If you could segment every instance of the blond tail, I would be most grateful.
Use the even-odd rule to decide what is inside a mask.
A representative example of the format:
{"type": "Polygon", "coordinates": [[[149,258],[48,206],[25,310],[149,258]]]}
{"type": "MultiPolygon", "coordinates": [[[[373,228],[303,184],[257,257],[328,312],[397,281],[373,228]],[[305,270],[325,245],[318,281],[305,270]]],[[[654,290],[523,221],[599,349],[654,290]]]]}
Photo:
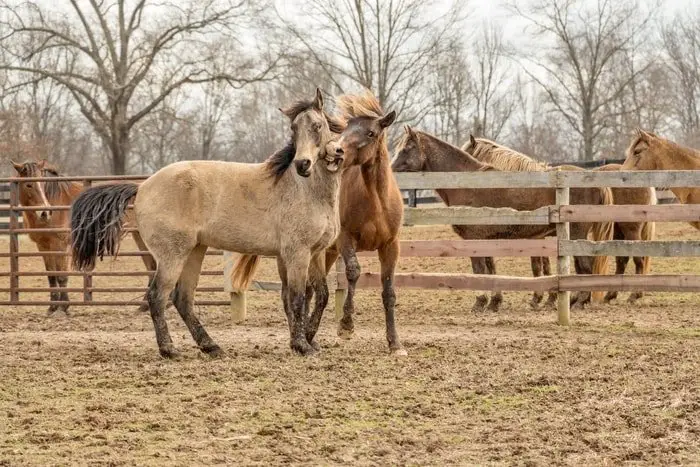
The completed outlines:
{"type": "MultiPolygon", "coordinates": [[[[641,236],[641,240],[648,241],[655,239],[655,222],[646,222],[642,224],[641,236]]],[[[651,259],[648,255],[643,258],[643,263],[642,274],[646,275],[651,272],[651,259]]],[[[651,196],[650,204],[655,206],[658,202],[655,188],[650,188],[651,196]]]]}
{"type": "Polygon", "coordinates": [[[242,255],[238,260],[233,269],[231,276],[231,282],[233,289],[243,291],[247,289],[254,276],[260,260],[260,256],[254,255],[242,255]]]}
{"type": "MultiPolygon", "coordinates": [[[[607,241],[613,239],[614,229],[614,222],[599,222],[593,224],[592,235],[593,241],[607,241]]],[[[593,263],[593,274],[603,275],[608,273],[609,263],[609,256],[596,256],[593,263]]],[[[601,188],[603,205],[610,205],[614,204],[611,188],[601,188]]],[[[605,294],[605,291],[592,291],[591,301],[596,302],[601,302],[605,294]]]]}

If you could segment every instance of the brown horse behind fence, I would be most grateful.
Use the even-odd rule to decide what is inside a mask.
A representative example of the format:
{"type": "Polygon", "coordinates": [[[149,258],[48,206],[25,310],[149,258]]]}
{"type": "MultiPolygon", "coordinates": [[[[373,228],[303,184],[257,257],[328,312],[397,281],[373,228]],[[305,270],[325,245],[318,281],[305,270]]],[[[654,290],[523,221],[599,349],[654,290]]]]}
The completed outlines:
{"type": "MultiPolygon", "coordinates": [[[[635,137],[626,151],[626,159],[620,170],[700,170],[700,151],[683,146],[644,130],[637,129],[635,137]]],[[[678,187],[670,189],[682,204],[700,204],[700,188],[678,187]]],[[[691,225],[700,230],[700,221],[693,221],[691,225]]]]}
{"type": "MultiPolygon", "coordinates": [[[[615,222],[613,240],[653,240],[655,235],[655,222],[615,222]]],[[[612,187],[612,191],[615,205],[644,205],[657,204],[655,188],[620,188],[612,187]]],[[[636,274],[649,274],[651,265],[650,257],[638,257],[633,257],[636,274]]],[[[616,261],[616,269],[615,274],[624,274],[629,260],[629,256],[617,256],[616,261]]],[[[608,164],[592,170],[599,171],[621,171],[622,164],[608,164]]],[[[618,291],[610,291],[605,295],[604,302],[608,303],[618,297],[618,291]]],[[[627,301],[632,303],[643,296],[643,292],[639,291],[630,294],[627,301]]]]}
{"type": "MultiPolygon", "coordinates": [[[[19,184],[19,202],[22,207],[44,208],[39,210],[22,211],[25,227],[29,229],[68,228],[70,224],[70,210],[51,210],[51,206],[69,206],[84,189],[82,183],[71,181],[24,181],[19,184]]],[[[39,232],[30,232],[28,236],[37,246],[39,252],[52,252],[43,256],[50,288],[55,289],[50,292],[51,302],[68,302],[68,294],[60,289],[67,287],[68,277],[64,275],[51,275],[51,272],[63,272],[69,270],[68,256],[55,253],[68,253],[70,238],[70,232],[53,233],[39,232]]],[[[57,168],[45,160],[19,163],[11,162],[20,178],[61,177],[57,168]]],[[[68,313],[68,304],[52,303],[48,310],[49,315],[59,310],[68,313]]],[[[151,257],[147,255],[142,257],[147,269],[155,272],[155,263],[151,257]]],[[[133,232],[133,236],[141,251],[148,251],[137,232],[133,232]]],[[[141,307],[147,311],[147,304],[141,307]]]]}

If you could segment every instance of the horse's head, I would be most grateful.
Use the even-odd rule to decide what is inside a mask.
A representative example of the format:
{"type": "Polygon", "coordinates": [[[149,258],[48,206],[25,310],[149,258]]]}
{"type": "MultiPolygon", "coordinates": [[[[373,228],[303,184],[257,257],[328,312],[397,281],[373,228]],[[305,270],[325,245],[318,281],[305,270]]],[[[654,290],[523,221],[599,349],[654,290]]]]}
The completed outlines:
{"type": "Polygon", "coordinates": [[[341,135],[339,142],[345,153],[347,165],[360,165],[371,164],[383,154],[387,153],[386,130],[396,119],[396,112],[394,111],[384,114],[378,101],[372,92],[368,91],[362,95],[345,95],[340,97],[337,102],[346,123],[345,128],[341,135]]]}
{"type": "Polygon", "coordinates": [[[419,172],[425,170],[426,161],[426,157],[424,153],[417,134],[413,130],[409,125],[404,125],[405,134],[397,146],[397,151],[392,164],[392,169],[396,172],[419,172]]]}
{"type": "MultiPolygon", "coordinates": [[[[21,205],[27,207],[44,207],[48,209],[38,211],[37,214],[42,221],[48,222],[51,218],[50,204],[47,198],[43,182],[27,180],[29,181],[19,183],[19,200],[21,205]]],[[[42,160],[37,162],[29,162],[19,163],[11,161],[17,173],[20,178],[35,178],[44,176],[44,170],[48,166],[46,160],[42,160]]]]}
{"type": "Polygon", "coordinates": [[[625,154],[626,158],[622,166],[621,170],[659,170],[659,155],[665,152],[663,147],[664,143],[654,134],[642,130],[638,128],[634,139],[627,149],[625,154]]]}
{"type": "MultiPolygon", "coordinates": [[[[329,118],[323,110],[323,97],[321,91],[317,87],[315,98],[310,102],[301,102],[285,109],[279,109],[291,120],[292,142],[295,148],[294,164],[298,174],[307,178],[311,173],[313,164],[318,160],[327,156],[326,151],[328,145],[334,138],[329,122],[329,118]]],[[[342,163],[342,154],[333,153],[330,157],[334,162],[338,157],[342,163]]]]}

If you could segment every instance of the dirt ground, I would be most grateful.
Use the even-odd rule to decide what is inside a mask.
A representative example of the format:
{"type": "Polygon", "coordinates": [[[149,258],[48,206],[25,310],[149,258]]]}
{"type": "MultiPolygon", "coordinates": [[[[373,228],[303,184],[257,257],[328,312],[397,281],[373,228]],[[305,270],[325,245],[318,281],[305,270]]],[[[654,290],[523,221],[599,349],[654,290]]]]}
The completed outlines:
{"type": "MultiPolygon", "coordinates": [[[[528,293],[507,293],[501,313],[470,314],[475,292],[398,290],[398,328],[409,357],[397,358],[387,355],[379,290],[359,291],[356,333],[352,340],[338,340],[330,306],[321,329],[322,352],[311,359],[291,355],[282,309],[276,292],[253,292],[248,297],[249,319],[244,325],[233,325],[227,307],[200,307],[197,311],[213,337],[228,353],[223,359],[211,360],[200,354],[175,311],[167,312],[173,338],[183,354],[182,361],[164,361],[158,355],[150,318],[133,307],[74,308],[71,317],[46,318],[44,307],[3,307],[0,319],[0,465],[180,465],[213,464],[246,465],[525,465],[696,464],[700,458],[700,294],[653,293],[632,307],[623,301],[609,306],[598,305],[573,313],[569,330],[556,325],[554,310],[530,311],[528,293]]],[[[456,259],[405,259],[401,263],[401,271],[470,272],[468,261],[456,259]]],[[[700,273],[696,258],[654,259],[653,272],[700,273]]],[[[699,234],[684,224],[659,225],[659,239],[697,239],[699,234]]],[[[406,228],[403,238],[455,238],[448,228],[406,228]]],[[[530,275],[527,259],[499,259],[499,274],[530,275]]],[[[96,285],[143,285],[145,277],[128,279],[95,278],[96,285]]],[[[137,258],[101,263],[99,270],[139,267],[137,258]]],[[[21,286],[44,286],[45,278],[22,278],[21,286]]],[[[22,259],[22,269],[42,269],[37,259],[22,259]]],[[[258,277],[275,280],[274,269],[268,262],[258,277]]],[[[206,269],[221,268],[222,257],[208,257],[206,269]]],[[[220,285],[221,277],[204,277],[201,285],[220,285]]],[[[376,260],[362,260],[365,270],[378,270],[376,260]]],[[[221,299],[223,294],[208,293],[198,298],[221,299]]],[[[23,238],[22,250],[30,251],[33,245],[23,238]]],[[[45,299],[44,294],[24,294],[26,298],[45,299]]],[[[1,259],[0,270],[8,270],[7,260],[1,259]]],[[[0,248],[7,252],[6,238],[1,239],[0,248]]],[[[7,287],[7,278],[0,278],[0,287],[7,287]]],[[[133,292],[126,299],[139,299],[133,292]]]]}

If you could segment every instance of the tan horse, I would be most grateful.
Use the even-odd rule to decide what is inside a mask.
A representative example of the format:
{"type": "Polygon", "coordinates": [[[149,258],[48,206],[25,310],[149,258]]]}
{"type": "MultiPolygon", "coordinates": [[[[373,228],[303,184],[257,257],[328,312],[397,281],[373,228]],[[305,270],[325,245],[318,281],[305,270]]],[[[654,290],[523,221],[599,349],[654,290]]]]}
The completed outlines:
{"type": "MultiPolygon", "coordinates": [[[[29,181],[20,183],[19,200],[21,206],[26,207],[47,208],[36,211],[23,211],[23,217],[26,228],[68,228],[70,221],[69,211],[47,209],[53,206],[68,206],[83,190],[83,186],[80,182],[62,181],[29,181]]],[[[30,232],[28,236],[37,245],[37,249],[41,252],[66,252],[70,241],[70,233],[52,233],[30,232]]],[[[68,276],[62,275],[50,275],[51,272],[63,272],[68,271],[68,257],[48,254],[42,257],[48,274],[49,288],[66,288],[68,283],[68,276]]],[[[17,173],[20,178],[57,177],[61,176],[56,168],[45,160],[36,162],[12,163],[17,173]]],[[[69,298],[67,293],[59,290],[50,291],[51,302],[67,302],[69,298]]],[[[51,304],[48,310],[49,315],[59,310],[68,313],[68,304],[51,304]]],[[[142,256],[143,260],[148,270],[155,271],[155,263],[150,256],[142,256]]],[[[146,247],[137,232],[133,232],[133,236],[141,251],[146,251],[146,247]]],[[[148,310],[146,305],[143,309],[148,310]]]]}
{"type": "Polygon", "coordinates": [[[158,265],[149,293],[149,304],[160,354],[169,358],[177,355],[168,330],[164,310],[168,295],[174,289],[174,304],[200,349],[214,357],[223,353],[193,313],[194,294],[207,248],[211,247],[251,255],[275,256],[280,258],[288,290],[286,311],[290,329],[290,346],[296,353],[307,354],[315,351],[306,336],[305,293],[310,265],[315,258],[322,257],[326,248],[334,242],[339,231],[338,204],[342,150],[331,145],[331,133],[322,109],[323,101],[317,90],[317,96],[294,122],[292,140],[286,147],[260,165],[218,161],[190,161],[174,163],[160,170],[140,185],[125,184],[91,188],[79,196],[74,203],[72,217],[74,264],[81,269],[92,269],[98,256],[115,253],[122,231],[122,220],[129,201],[133,199],[137,227],[158,265]],[[103,208],[99,217],[90,216],[97,199],[103,208]],[[288,170],[294,164],[297,170],[288,170]]]}
{"type": "MultiPolygon", "coordinates": [[[[468,172],[499,171],[496,167],[482,162],[460,149],[429,134],[406,127],[406,134],[398,146],[397,153],[393,166],[395,171],[418,172],[468,172]]],[[[555,204],[555,193],[553,189],[440,189],[435,191],[448,206],[455,205],[478,207],[507,207],[519,210],[533,210],[543,206],[555,204]]],[[[503,239],[542,238],[553,233],[555,229],[555,225],[512,225],[508,226],[492,225],[454,225],[453,230],[464,239],[503,239]]],[[[587,204],[604,204],[612,202],[604,190],[588,190],[572,195],[572,199],[587,204]]],[[[595,230],[594,237],[598,239],[609,239],[612,235],[612,227],[595,229],[590,225],[572,225],[572,238],[585,238],[590,230],[595,230]]],[[[472,267],[474,274],[495,274],[495,264],[492,258],[472,257],[472,267]]],[[[575,264],[578,273],[599,273],[590,257],[576,258],[575,264]]],[[[495,291],[492,296],[489,308],[496,311],[502,301],[501,291],[495,291]]],[[[485,294],[478,297],[472,310],[476,312],[481,311],[485,308],[488,299],[485,294]]],[[[583,292],[577,297],[571,297],[574,303],[584,304],[590,301],[590,292],[583,292]]]]}
{"type": "MultiPolygon", "coordinates": [[[[653,240],[655,235],[655,222],[614,222],[613,240],[653,240]]],[[[611,188],[615,205],[653,205],[657,204],[656,192],[654,188],[611,188]]],[[[651,265],[650,257],[633,257],[636,274],[649,274],[651,265]]],[[[616,257],[616,269],[615,274],[624,274],[629,258],[630,257],[616,257]]],[[[599,171],[621,171],[622,164],[608,164],[592,170],[599,171]]],[[[603,300],[607,303],[617,298],[618,291],[609,291],[603,300]]],[[[632,292],[628,298],[628,302],[632,303],[643,296],[643,292],[632,292]]]]}
{"type": "MultiPolygon", "coordinates": [[[[620,170],[700,170],[700,151],[683,146],[649,132],[637,128],[635,137],[626,151],[626,159],[620,170]]],[[[700,204],[700,188],[670,188],[681,204],[700,204]]],[[[700,230],[700,221],[693,221],[691,225],[700,230]]]]}
{"type": "MultiPolygon", "coordinates": [[[[482,162],[492,165],[498,169],[508,171],[546,171],[557,170],[580,171],[585,169],[570,165],[564,165],[554,168],[545,163],[534,159],[517,151],[484,138],[475,138],[470,134],[470,141],[461,148],[482,162]]],[[[570,190],[570,204],[612,204],[614,199],[612,192],[609,188],[575,188],[570,190]]],[[[571,239],[587,239],[588,232],[592,232],[593,238],[601,240],[612,238],[613,230],[613,223],[607,222],[599,223],[579,223],[571,224],[571,239]]],[[[592,268],[582,262],[589,262],[590,258],[579,257],[575,258],[575,268],[578,273],[586,273],[603,274],[607,272],[609,258],[605,256],[597,256],[593,261],[592,268]]],[[[533,274],[537,278],[541,266],[547,276],[550,270],[549,258],[543,257],[531,259],[533,274]]],[[[599,301],[603,296],[602,292],[596,291],[591,296],[586,293],[574,297],[575,303],[581,298],[584,305],[592,298],[599,301]]],[[[553,304],[556,299],[556,294],[550,293],[548,304],[553,304]]],[[[535,293],[532,302],[536,303],[541,294],[535,293]]]]}

